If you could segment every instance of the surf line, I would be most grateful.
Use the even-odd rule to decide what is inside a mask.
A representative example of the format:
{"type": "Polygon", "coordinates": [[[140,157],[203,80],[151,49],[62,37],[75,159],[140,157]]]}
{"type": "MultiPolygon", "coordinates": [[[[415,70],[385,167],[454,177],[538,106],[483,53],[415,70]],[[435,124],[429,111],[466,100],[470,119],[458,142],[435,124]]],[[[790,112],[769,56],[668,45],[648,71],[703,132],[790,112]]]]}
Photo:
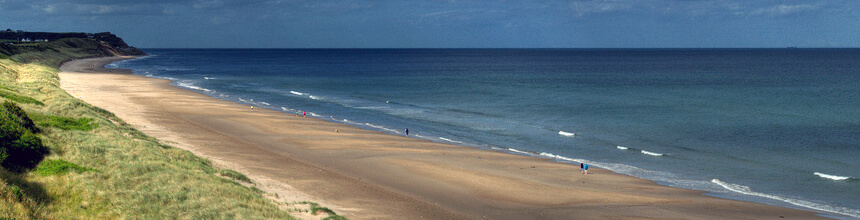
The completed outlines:
{"type": "Polygon", "coordinates": [[[562,136],[571,137],[573,137],[577,135],[574,133],[567,132],[563,131],[559,131],[558,134],[562,136]]]}

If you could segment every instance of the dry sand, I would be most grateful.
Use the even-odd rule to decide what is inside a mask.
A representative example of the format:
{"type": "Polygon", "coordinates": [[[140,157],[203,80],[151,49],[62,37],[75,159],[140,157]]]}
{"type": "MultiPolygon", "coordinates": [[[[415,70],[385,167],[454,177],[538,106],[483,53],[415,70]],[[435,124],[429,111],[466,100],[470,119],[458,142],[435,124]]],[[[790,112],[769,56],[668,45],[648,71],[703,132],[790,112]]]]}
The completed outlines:
{"type": "Polygon", "coordinates": [[[216,164],[245,173],[265,191],[279,194],[281,201],[315,201],[351,219],[670,219],[810,219],[821,218],[812,212],[705,196],[703,192],[662,186],[651,181],[613,173],[603,169],[591,169],[589,175],[581,175],[576,165],[555,162],[544,159],[439,143],[365,130],[317,119],[298,117],[292,114],[258,108],[216,99],[203,94],[171,86],[169,81],[130,74],[128,70],[106,70],[103,65],[125,58],[111,57],[70,61],[62,66],[60,76],[62,88],[75,97],[110,111],[143,132],[164,142],[213,160],[216,164]]]}

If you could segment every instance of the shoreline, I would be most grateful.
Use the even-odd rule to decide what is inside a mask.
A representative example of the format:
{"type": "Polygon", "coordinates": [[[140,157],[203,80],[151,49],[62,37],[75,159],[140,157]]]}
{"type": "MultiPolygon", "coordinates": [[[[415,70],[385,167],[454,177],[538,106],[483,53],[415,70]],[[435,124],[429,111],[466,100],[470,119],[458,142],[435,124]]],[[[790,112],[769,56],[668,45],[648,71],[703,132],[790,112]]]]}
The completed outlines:
{"type": "Polygon", "coordinates": [[[659,185],[652,181],[614,173],[601,169],[592,169],[589,175],[580,175],[575,165],[539,158],[428,141],[361,129],[320,119],[295,117],[282,112],[258,108],[250,112],[248,106],[218,99],[170,85],[170,81],[134,75],[128,70],[106,71],[102,66],[128,57],[109,57],[69,61],[61,67],[61,87],[74,96],[112,112],[145,133],[173,146],[191,151],[218,164],[247,174],[265,191],[283,196],[296,195],[285,200],[299,201],[304,199],[316,202],[352,219],[393,218],[470,219],[481,218],[498,219],[571,218],[679,218],[730,219],[793,218],[822,218],[814,212],[706,196],[703,192],[659,185]]]}

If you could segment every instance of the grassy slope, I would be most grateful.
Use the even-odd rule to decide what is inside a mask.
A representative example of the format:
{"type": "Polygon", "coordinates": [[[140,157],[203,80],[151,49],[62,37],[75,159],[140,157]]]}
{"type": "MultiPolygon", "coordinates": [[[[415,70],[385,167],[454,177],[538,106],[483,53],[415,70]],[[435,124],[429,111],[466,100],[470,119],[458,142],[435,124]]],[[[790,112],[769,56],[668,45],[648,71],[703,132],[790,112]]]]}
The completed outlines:
{"type": "MultiPolygon", "coordinates": [[[[219,176],[219,171],[213,168],[207,160],[195,156],[189,152],[164,145],[134,129],[111,113],[73,98],[59,87],[58,71],[57,67],[62,61],[76,58],[112,55],[116,52],[95,41],[83,39],[57,41],[35,47],[0,60],[0,89],[12,94],[32,98],[42,103],[24,102],[17,103],[33,118],[51,119],[57,116],[75,119],[90,118],[95,126],[91,130],[62,128],[52,126],[42,127],[43,131],[40,135],[45,143],[52,151],[45,161],[68,161],[80,167],[70,172],[42,175],[36,174],[45,172],[12,173],[0,168],[0,218],[26,219],[41,218],[64,219],[68,218],[101,219],[129,218],[158,219],[171,217],[215,219],[232,218],[253,219],[292,218],[269,200],[263,198],[260,191],[219,176]]],[[[0,96],[0,101],[8,99],[0,96]]]]}

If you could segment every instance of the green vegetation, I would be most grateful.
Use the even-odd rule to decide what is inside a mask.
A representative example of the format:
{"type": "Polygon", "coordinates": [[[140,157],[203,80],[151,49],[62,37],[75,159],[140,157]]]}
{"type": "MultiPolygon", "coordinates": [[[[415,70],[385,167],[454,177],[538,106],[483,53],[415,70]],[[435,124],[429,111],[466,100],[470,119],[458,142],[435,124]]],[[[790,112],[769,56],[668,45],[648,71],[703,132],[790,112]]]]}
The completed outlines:
{"type": "Polygon", "coordinates": [[[15,102],[22,103],[28,103],[33,104],[44,105],[43,103],[39,101],[29,97],[16,94],[14,92],[7,90],[4,88],[0,88],[0,97],[2,97],[15,102]]]}
{"type": "Polygon", "coordinates": [[[304,201],[305,202],[299,202],[295,204],[309,205],[307,206],[311,207],[307,210],[299,210],[301,211],[308,212],[314,215],[319,215],[324,214],[329,215],[325,218],[322,219],[325,220],[346,220],[347,218],[338,215],[332,210],[328,208],[319,206],[317,203],[304,201]]]}
{"type": "Polygon", "coordinates": [[[322,219],[324,220],[347,220],[347,218],[339,215],[331,215],[325,218],[322,219]]]}
{"type": "Polygon", "coordinates": [[[95,128],[98,124],[92,124],[93,119],[89,118],[80,118],[76,119],[68,117],[49,115],[31,114],[34,121],[36,121],[36,124],[42,127],[53,127],[65,130],[70,130],[89,131],[95,128]]]}
{"type": "Polygon", "coordinates": [[[245,175],[235,171],[227,169],[223,170],[220,170],[219,173],[222,176],[228,177],[234,179],[234,180],[243,181],[248,183],[252,183],[252,181],[246,176],[245,175]]]}
{"type": "Polygon", "coordinates": [[[40,163],[33,172],[38,175],[44,176],[53,175],[61,175],[70,172],[84,172],[92,170],[92,169],[81,167],[73,163],[59,159],[54,159],[52,160],[46,160],[40,163]]]}
{"type": "Polygon", "coordinates": [[[12,60],[20,63],[39,64],[49,67],[57,68],[62,62],[76,58],[91,57],[113,56],[123,54],[106,43],[94,39],[68,38],[49,42],[9,45],[0,45],[0,54],[5,54],[12,60]]]}
{"type": "MultiPolygon", "coordinates": [[[[289,214],[261,195],[261,191],[221,177],[222,173],[212,167],[211,162],[187,151],[167,146],[133,128],[109,112],[76,99],[59,88],[58,64],[70,59],[118,54],[104,43],[91,39],[63,39],[28,47],[0,47],[0,54],[5,54],[8,59],[0,59],[0,90],[16,96],[0,96],[3,105],[0,109],[0,145],[3,165],[0,169],[0,219],[117,219],[121,218],[152,219],[178,218],[193,219],[293,219],[289,214]],[[39,104],[20,100],[40,100],[39,104]]],[[[248,178],[234,171],[225,171],[235,179],[248,178]]]]}
{"type": "Polygon", "coordinates": [[[40,131],[27,116],[22,109],[12,102],[6,100],[0,107],[0,165],[9,170],[15,172],[20,172],[32,168],[41,161],[48,152],[48,148],[43,145],[42,141],[36,134],[40,131]]]}

